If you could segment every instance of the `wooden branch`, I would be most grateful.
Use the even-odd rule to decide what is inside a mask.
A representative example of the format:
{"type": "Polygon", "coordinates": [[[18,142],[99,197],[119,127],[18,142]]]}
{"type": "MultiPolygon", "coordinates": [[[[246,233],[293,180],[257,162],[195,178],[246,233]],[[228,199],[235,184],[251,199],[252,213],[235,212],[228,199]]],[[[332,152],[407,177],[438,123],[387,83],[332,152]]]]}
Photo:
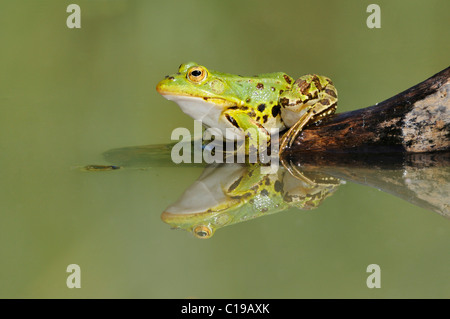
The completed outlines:
{"type": "Polygon", "coordinates": [[[370,107],[353,111],[336,114],[332,116],[325,122],[314,124],[306,128],[301,132],[288,152],[295,157],[301,153],[322,152],[344,153],[391,152],[426,152],[450,150],[450,67],[409,89],[389,99],[370,107]]]}

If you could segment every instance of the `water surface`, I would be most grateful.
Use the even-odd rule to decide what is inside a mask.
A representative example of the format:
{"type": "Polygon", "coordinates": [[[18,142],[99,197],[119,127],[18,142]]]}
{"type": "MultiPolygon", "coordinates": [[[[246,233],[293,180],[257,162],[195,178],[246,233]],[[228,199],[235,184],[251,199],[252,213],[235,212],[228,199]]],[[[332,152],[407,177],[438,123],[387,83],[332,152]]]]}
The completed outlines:
{"type": "MultiPolygon", "coordinates": [[[[65,27],[67,1],[2,1],[0,13],[0,36],[3,48],[0,53],[0,262],[0,297],[72,298],[129,297],[166,298],[287,298],[358,297],[363,298],[448,297],[450,292],[449,261],[450,223],[441,213],[410,200],[414,196],[422,202],[430,202],[429,193],[448,194],[448,166],[429,175],[409,164],[405,179],[401,167],[393,167],[390,192],[385,190],[389,181],[377,179],[362,167],[342,167],[337,171],[325,166],[327,173],[346,181],[316,209],[304,211],[294,207],[278,213],[221,228],[209,240],[199,240],[186,231],[173,230],[161,220],[161,213],[178,199],[203,172],[205,166],[180,166],[142,163],[106,172],[86,172],[79,168],[91,164],[119,164],[104,157],[105,152],[121,148],[170,143],[171,131],[178,127],[193,128],[193,122],[174,104],[158,95],[154,88],[163,76],[174,72],[180,63],[193,60],[217,70],[248,75],[282,70],[296,77],[306,73],[319,73],[331,77],[339,91],[339,112],[367,106],[383,100],[427,78],[448,66],[449,38],[448,3],[440,1],[379,1],[382,11],[382,29],[372,31],[365,26],[366,6],[357,0],[343,6],[335,2],[201,1],[166,2],[132,1],[77,1],[82,9],[82,29],[74,30],[65,27]],[[74,263],[81,266],[82,289],[67,289],[66,266],[74,263]],[[366,284],[368,264],[379,264],[382,272],[380,289],[368,289],[366,284]],[[420,179],[435,180],[432,188],[421,187],[420,179]]],[[[448,209],[444,200],[431,205],[448,209]]]]}

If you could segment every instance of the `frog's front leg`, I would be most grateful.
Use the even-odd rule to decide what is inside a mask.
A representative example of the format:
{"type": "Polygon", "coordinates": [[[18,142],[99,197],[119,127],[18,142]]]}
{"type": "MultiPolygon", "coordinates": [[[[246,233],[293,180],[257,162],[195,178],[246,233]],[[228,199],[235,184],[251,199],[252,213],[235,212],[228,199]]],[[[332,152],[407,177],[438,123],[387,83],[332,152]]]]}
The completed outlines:
{"type": "Polygon", "coordinates": [[[269,147],[270,143],[270,133],[259,123],[250,115],[239,110],[230,109],[222,113],[225,117],[232,125],[240,130],[243,134],[245,141],[244,145],[245,149],[245,154],[247,155],[251,153],[254,154],[260,150],[269,147]]]}
{"type": "Polygon", "coordinates": [[[292,146],[293,141],[307,124],[317,121],[335,112],[337,105],[337,91],[329,78],[323,76],[313,75],[305,75],[296,80],[290,90],[283,92],[280,96],[281,112],[281,116],[286,126],[291,128],[284,134],[281,140],[280,149],[280,154],[288,148],[292,146]]]}

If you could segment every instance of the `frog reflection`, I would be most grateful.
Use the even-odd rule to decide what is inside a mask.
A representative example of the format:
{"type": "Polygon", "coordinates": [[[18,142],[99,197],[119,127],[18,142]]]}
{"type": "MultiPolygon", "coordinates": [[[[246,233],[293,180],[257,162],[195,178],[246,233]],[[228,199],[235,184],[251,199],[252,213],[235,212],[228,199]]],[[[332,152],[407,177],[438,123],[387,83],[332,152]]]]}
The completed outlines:
{"type": "Polygon", "coordinates": [[[162,220],[176,229],[181,229],[191,232],[198,238],[210,238],[218,228],[275,213],[294,207],[304,210],[309,210],[318,207],[324,199],[333,194],[340,184],[339,179],[319,173],[305,172],[296,177],[292,176],[288,171],[280,167],[275,173],[265,173],[261,165],[226,164],[208,166],[202,174],[184,193],[178,201],[168,207],[161,215],[162,220]]]}

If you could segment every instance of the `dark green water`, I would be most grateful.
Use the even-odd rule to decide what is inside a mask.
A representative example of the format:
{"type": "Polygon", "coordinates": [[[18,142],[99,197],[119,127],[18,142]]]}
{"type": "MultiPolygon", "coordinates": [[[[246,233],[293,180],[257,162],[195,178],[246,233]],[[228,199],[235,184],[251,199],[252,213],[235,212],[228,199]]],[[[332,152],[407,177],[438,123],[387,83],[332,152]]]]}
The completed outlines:
{"type": "MultiPolygon", "coordinates": [[[[142,145],[169,143],[172,130],[178,127],[193,128],[193,123],[176,105],[157,94],[154,87],[164,75],[174,73],[180,63],[192,60],[220,71],[249,75],[283,70],[295,77],[308,73],[324,74],[332,78],[339,92],[339,111],[353,110],[380,102],[449,66],[450,3],[443,1],[377,1],[381,8],[381,29],[367,29],[366,1],[346,1],[345,6],[335,1],[77,1],[82,11],[81,29],[68,29],[66,7],[74,1],[9,1],[0,2],[0,171],[0,297],[75,298],[125,297],[170,298],[320,298],[324,297],[379,298],[448,298],[450,294],[449,259],[450,221],[438,214],[387,192],[348,181],[316,210],[308,211],[293,209],[220,229],[210,240],[200,240],[185,232],[171,230],[160,219],[161,212],[176,200],[201,174],[203,167],[174,167],[162,165],[104,172],[84,172],[77,168],[90,164],[108,164],[102,154],[111,149],[142,145]],[[381,289],[369,289],[366,285],[368,264],[378,264],[381,268],[381,289]],[[68,289],[66,266],[77,263],[81,268],[81,289],[68,289]]],[[[444,177],[437,188],[444,192],[449,189],[449,180],[444,177]]],[[[426,198],[430,190],[425,188],[420,196],[426,198]]]]}

